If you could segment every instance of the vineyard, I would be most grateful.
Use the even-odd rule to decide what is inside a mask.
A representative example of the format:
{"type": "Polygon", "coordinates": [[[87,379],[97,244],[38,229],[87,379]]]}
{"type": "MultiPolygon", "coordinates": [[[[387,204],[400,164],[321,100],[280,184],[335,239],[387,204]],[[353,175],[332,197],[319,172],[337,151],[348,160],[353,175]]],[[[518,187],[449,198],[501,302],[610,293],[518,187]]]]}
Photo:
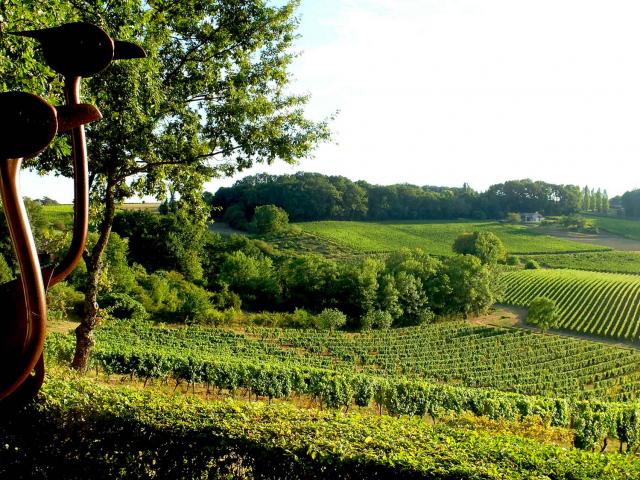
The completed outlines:
{"type": "MultiPolygon", "coordinates": [[[[169,329],[143,324],[130,325],[118,322],[97,331],[97,346],[92,360],[106,371],[116,373],[134,373],[142,378],[167,376],[182,377],[188,383],[192,381],[191,375],[213,384],[230,381],[217,379],[215,372],[203,373],[203,365],[208,362],[218,365],[262,363],[273,367],[369,375],[386,379],[408,378],[433,383],[488,388],[531,395],[555,395],[570,398],[594,398],[614,400],[636,399],[640,393],[640,353],[596,343],[553,336],[545,336],[523,330],[475,326],[459,322],[384,331],[376,331],[353,335],[341,332],[255,328],[242,333],[196,327],[169,329]],[[199,365],[197,375],[187,367],[174,368],[175,362],[199,365]]],[[[54,356],[69,356],[74,338],[69,335],[50,342],[49,349],[54,356]]]]}
{"type": "Polygon", "coordinates": [[[593,220],[595,224],[601,229],[620,236],[636,240],[640,240],[640,221],[631,219],[620,218],[599,216],[590,216],[589,218],[593,220]]]}
{"type": "Polygon", "coordinates": [[[503,277],[502,282],[506,292],[504,302],[511,305],[526,306],[536,297],[543,296],[553,299],[557,302],[560,318],[560,328],[593,335],[636,341],[640,335],[640,276],[630,275],[588,272],[575,270],[526,270],[507,274],[503,277]]]}
{"type": "MultiPolygon", "coordinates": [[[[589,449],[610,437],[635,446],[634,428],[640,428],[640,404],[632,401],[640,390],[638,383],[640,355],[632,351],[581,341],[541,335],[523,331],[470,326],[462,322],[353,336],[343,333],[266,329],[259,328],[243,333],[194,327],[169,329],[142,323],[129,324],[119,323],[100,329],[91,367],[108,375],[143,380],[145,387],[150,380],[193,389],[198,385],[208,391],[258,399],[310,398],[321,408],[348,410],[353,405],[381,413],[438,419],[451,415],[469,414],[499,421],[521,422],[534,418],[542,419],[549,426],[573,429],[575,446],[589,449]]],[[[48,360],[69,361],[73,350],[72,335],[50,335],[47,344],[48,360]]]]}
{"type": "Polygon", "coordinates": [[[438,221],[383,223],[363,222],[318,221],[297,224],[302,230],[322,237],[356,251],[368,253],[397,251],[402,248],[421,248],[432,255],[452,255],[451,247],[456,237],[465,232],[480,231],[489,231],[497,235],[503,242],[510,254],[558,253],[563,252],[605,251],[609,248],[594,245],[590,245],[538,233],[534,227],[487,222],[461,221],[454,222],[438,221]]]}
{"type": "Polygon", "coordinates": [[[56,374],[47,380],[38,403],[1,423],[0,475],[4,478],[21,478],[20,472],[37,471],[41,478],[85,478],[88,471],[93,478],[362,478],[424,479],[428,478],[505,480],[553,479],[630,480],[640,477],[640,462],[632,455],[603,455],[547,444],[499,430],[493,431],[442,424],[431,426],[414,418],[371,415],[355,412],[344,414],[296,407],[285,403],[272,404],[234,400],[216,401],[168,395],[122,386],[105,386],[86,379],[68,378],[56,374]],[[37,442],[29,428],[37,424],[37,442]]]}
{"type": "Polygon", "coordinates": [[[536,260],[540,265],[548,268],[561,269],[572,269],[616,273],[640,274],[640,253],[636,252],[608,251],[603,252],[594,252],[536,255],[529,257],[523,257],[523,261],[529,258],[536,260]]]}

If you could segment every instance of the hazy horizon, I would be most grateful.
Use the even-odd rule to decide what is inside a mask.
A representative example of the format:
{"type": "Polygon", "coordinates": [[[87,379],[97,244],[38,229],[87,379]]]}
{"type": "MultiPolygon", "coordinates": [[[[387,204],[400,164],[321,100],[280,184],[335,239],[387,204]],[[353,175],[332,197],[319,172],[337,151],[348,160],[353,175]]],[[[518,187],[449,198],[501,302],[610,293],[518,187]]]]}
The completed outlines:
{"type": "MultiPolygon", "coordinates": [[[[607,189],[611,197],[640,186],[633,175],[635,162],[640,156],[640,69],[635,46],[640,44],[640,30],[636,28],[640,5],[628,0],[611,3],[569,0],[530,3],[493,0],[422,1],[418,0],[302,0],[299,14],[301,21],[296,49],[302,53],[290,69],[295,77],[291,91],[311,93],[308,114],[316,120],[341,111],[332,125],[336,142],[319,146],[314,157],[291,167],[281,162],[270,166],[260,165],[237,176],[208,183],[205,188],[211,192],[246,175],[262,172],[275,174],[311,171],[379,184],[405,183],[457,187],[466,182],[480,192],[495,183],[521,178],[607,189]]],[[[72,200],[71,180],[28,173],[22,179],[24,194],[33,197],[49,196],[67,204],[72,200]]]]}

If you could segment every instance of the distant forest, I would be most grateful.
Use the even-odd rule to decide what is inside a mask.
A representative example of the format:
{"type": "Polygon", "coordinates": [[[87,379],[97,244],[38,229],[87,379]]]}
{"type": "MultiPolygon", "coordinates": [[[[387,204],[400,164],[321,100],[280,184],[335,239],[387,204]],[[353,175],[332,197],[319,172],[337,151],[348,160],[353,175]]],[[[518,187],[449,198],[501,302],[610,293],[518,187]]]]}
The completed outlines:
{"type": "Polygon", "coordinates": [[[477,192],[467,185],[457,188],[398,184],[386,186],[373,185],[363,181],[354,182],[342,176],[329,176],[316,173],[301,172],[291,175],[277,175],[261,174],[245,177],[230,187],[220,188],[215,194],[207,193],[204,198],[212,207],[218,207],[214,212],[216,216],[223,217],[232,224],[237,224],[250,220],[257,206],[273,204],[287,211],[290,221],[337,220],[394,220],[471,218],[476,219],[502,219],[510,212],[539,212],[545,215],[569,215],[585,210],[606,211],[609,202],[606,193],[573,185],[558,185],[527,179],[509,181],[493,185],[486,192],[477,192]]]}

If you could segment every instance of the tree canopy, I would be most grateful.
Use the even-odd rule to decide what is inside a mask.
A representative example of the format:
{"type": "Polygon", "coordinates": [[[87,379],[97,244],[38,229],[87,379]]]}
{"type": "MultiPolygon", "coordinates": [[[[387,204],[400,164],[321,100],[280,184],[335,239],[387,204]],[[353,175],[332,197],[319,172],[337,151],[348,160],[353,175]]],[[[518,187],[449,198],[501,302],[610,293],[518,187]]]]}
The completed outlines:
{"type": "MultiPolygon", "coordinates": [[[[278,159],[291,163],[310,154],[317,143],[329,139],[328,121],[312,121],[305,116],[304,107],[309,97],[291,93],[289,67],[295,55],[293,48],[298,23],[294,13],[298,1],[292,0],[273,7],[264,0],[205,1],[123,0],[116,2],[105,0],[55,0],[44,2],[8,0],[0,4],[0,28],[5,31],[41,28],[73,21],[86,21],[100,25],[114,38],[134,41],[144,46],[147,59],[115,62],[100,74],[83,81],[83,100],[98,105],[105,118],[88,129],[88,153],[91,173],[90,182],[94,219],[99,238],[85,257],[87,268],[86,300],[82,323],[77,331],[78,343],[86,345],[84,352],[76,351],[75,366],[84,368],[91,343],[90,333],[98,320],[98,281],[115,214],[116,204],[133,195],[151,195],[163,200],[168,189],[177,194],[192,221],[206,222],[207,215],[201,203],[201,185],[212,177],[230,175],[260,162],[271,163],[278,159]]],[[[1,90],[23,90],[42,95],[61,104],[61,78],[41,62],[41,53],[32,39],[2,35],[4,55],[0,59],[1,90]]],[[[40,172],[52,172],[70,176],[69,146],[65,137],[32,163],[40,172]]]]}
{"type": "Polygon", "coordinates": [[[279,175],[259,174],[245,177],[230,187],[221,188],[216,192],[207,196],[209,205],[219,207],[216,216],[225,218],[231,225],[241,228],[246,227],[257,206],[271,204],[284,208],[292,222],[318,220],[367,220],[489,218],[502,219],[510,212],[539,212],[549,215],[572,214],[581,210],[580,188],[573,185],[556,185],[527,179],[506,182],[492,186],[485,192],[478,192],[465,185],[461,187],[442,187],[401,184],[384,186],[370,184],[364,181],[355,182],[344,177],[323,175],[318,173],[299,172],[292,175],[279,175]]]}

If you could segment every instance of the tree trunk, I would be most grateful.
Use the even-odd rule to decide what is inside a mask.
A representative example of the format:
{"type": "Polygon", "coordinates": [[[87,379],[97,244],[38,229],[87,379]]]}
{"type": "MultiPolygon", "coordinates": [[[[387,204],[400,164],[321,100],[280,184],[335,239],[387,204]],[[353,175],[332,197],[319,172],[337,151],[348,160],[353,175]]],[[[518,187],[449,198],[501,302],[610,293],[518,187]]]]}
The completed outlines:
{"type": "Polygon", "coordinates": [[[91,349],[95,343],[92,332],[100,320],[97,299],[99,291],[99,281],[103,267],[102,259],[107,246],[115,215],[115,182],[109,179],[106,186],[104,202],[105,207],[103,220],[100,226],[99,237],[90,254],[86,252],[84,258],[87,270],[87,279],[83,312],[81,323],[76,329],[76,347],[72,367],[77,370],[84,372],[87,368],[91,349]]]}

